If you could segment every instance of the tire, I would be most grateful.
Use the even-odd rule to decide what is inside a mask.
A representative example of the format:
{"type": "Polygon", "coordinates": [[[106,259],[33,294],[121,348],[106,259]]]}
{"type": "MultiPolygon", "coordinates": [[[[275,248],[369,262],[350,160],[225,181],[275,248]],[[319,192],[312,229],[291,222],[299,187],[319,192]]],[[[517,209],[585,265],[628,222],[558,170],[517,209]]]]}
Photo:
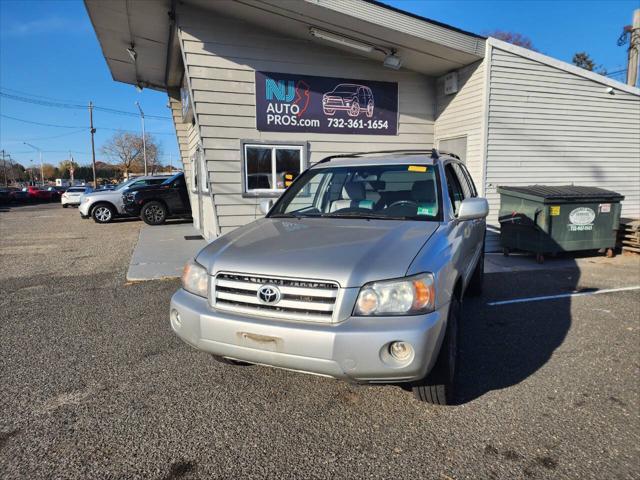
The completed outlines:
{"type": "Polygon", "coordinates": [[[369,102],[367,106],[366,112],[366,116],[370,119],[373,115],[374,111],[374,106],[373,102],[369,102]]]}
{"type": "Polygon", "coordinates": [[[62,208],[68,208],[68,204],[62,204],[62,208]]]}
{"type": "Polygon", "coordinates": [[[238,366],[253,366],[253,364],[224,357],[216,355],[211,354],[212,358],[217,362],[229,365],[238,366]]]}
{"type": "Polygon", "coordinates": [[[467,294],[471,296],[481,296],[483,287],[484,267],[485,254],[484,251],[484,245],[483,250],[477,264],[471,277],[467,289],[467,294]]]}
{"type": "Polygon", "coordinates": [[[351,117],[357,117],[360,113],[360,106],[358,102],[354,102],[348,111],[348,115],[351,117]]]}
{"type": "Polygon", "coordinates": [[[103,203],[95,206],[92,210],[91,215],[93,219],[96,223],[104,224],[108,223],[112,221],[115,215],[115,209],[111,205],[103,203]]]}
{"type": "Polygon", "coordinates": [[[422,380],[413,384],[412,389],[415,397],[420,401],[438,405],[451,405],[454,400],[454,383],[457,359],[458,341],[458,324],[460,312],[460,302],[455,296],[451,301],[447,322],[446,333],[440,351],[438,358],[431,372],[422,380]]]}
{"type": "Polygon", "coordinates": [[[159,225],[164,224],[167,218],[168,214],[166,206],[162,203],[157,201],[150,201],[143,206],[140,213],[140,216],[145,223],[149,225],[159,225]]]}

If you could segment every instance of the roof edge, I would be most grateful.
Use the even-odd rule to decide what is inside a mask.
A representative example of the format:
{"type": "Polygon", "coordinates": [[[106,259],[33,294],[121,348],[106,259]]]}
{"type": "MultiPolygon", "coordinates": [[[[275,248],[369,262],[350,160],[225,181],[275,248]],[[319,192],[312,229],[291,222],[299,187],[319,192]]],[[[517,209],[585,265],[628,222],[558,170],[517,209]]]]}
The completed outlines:
{"type": "Polygon", "coordinates": [[[404,15],[426,22],[460,33],[484,40],[488,39],[487,37],[452,26],[408,11],[386,4],[378,0],[363,0],[366,2],[389,10],[404,15]]]}
{"type": "Polygon", "coordinates": [[[593,72],[543,54],[491,37],[490,36],[487,40],[487,45],[548,65],[582,77],[640,97],[640,88],[634,87],[593,72]]]}

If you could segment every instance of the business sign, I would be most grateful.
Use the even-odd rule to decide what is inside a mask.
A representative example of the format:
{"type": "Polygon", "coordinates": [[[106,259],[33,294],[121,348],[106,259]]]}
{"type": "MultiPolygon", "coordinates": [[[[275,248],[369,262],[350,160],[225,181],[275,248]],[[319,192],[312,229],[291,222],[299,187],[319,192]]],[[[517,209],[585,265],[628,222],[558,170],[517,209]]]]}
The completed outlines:
{"type": "Polygon", "coordinates": [[[398,128],[398,87],[397,83],[265,72],[256,72],[256,118],[258,130],[268,132],[292,132],[379,135],[396,135],[398,128]]]}

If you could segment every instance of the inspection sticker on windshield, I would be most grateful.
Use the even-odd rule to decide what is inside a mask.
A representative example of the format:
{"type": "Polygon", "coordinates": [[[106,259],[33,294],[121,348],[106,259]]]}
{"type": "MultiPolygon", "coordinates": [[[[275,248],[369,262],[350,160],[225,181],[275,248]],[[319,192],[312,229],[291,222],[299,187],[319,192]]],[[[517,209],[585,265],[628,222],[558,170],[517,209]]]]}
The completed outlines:
{"type": "Polygon", "coordinates": [[[427,167],[426,166],[422,166],[410,165],[412,166],[408,166],[408,171],[419,172],[425,172],[427,171],[427,167]]]}
{"type": "Polygon", "coordinates": [[[551,206],[550,209],[550,215],[553,216],[559,216],[560,214],[560,206],[551,206]]]}
{"type": "Polygon", "coordinates": [[[435,214],[435,208],[426,206],[418,206],[417,209],[417,215],[425,215],[434,216],[435,214]]]}

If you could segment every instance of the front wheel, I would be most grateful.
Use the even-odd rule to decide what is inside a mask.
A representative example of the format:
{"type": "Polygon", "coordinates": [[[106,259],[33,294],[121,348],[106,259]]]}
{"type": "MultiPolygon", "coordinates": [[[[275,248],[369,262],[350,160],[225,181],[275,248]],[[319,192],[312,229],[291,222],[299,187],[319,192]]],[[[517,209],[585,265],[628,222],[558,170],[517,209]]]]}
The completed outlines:
{"type": "Polygon", "coordinates": [[[157,201],[152,201],[147,203],[142,207],[141,212],[141,217],[144,222],[149,225],[159,225],[164,223],[168,215],[167,209],[165,205],[157,201]]]}
{"type": "Polygon", "coordinates": [[[414,395],[418,400],[429,403],[440,405],[449,405],[453,403],[454,399],[454,383],[457,359],[458,341],[458,323],[460,312],[460,304],[458,299],[454,297],[451,301],[447,322],[446,331],[437,361],[430,373],[423,379],[413,384],[412,389],[414,395]]]}
{"type": "Polygon", "coordinates": [[[62,204],[62,208],[68,208],[68,204],[62,204]]]}
{"type": "Polygon", "coordinates": [[[105,204],[101,205],[95,206],[92,212],[92,217],[96,223],[100,223],[102,224],[109,223],[113,218],[115,214],[114,209],[108,205],[105,204]]]}

